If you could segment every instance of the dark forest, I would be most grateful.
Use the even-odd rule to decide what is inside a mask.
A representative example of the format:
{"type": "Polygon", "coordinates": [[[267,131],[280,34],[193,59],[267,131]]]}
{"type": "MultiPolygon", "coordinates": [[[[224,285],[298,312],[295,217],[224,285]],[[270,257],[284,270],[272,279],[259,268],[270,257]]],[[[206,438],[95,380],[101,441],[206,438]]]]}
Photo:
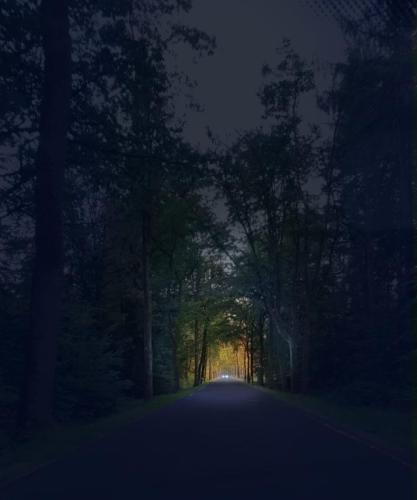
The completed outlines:
{"type": "MultiPolygon", "coordinates": [[[[297,41],[276,33],[273,58],[259,60],[254,92],[261,114],[250,126],[233,130],[227,139],[210,124],[196,142],[187,131],[194,126],[188,113],[198,113],[204,123],[205,110],[194,94],[198,84],[180,63],[187,53],[195,66],[223,49],[215,34],[185,22],[193,8],[193,0],[1,0],[0,15],[0,464],[6,499],[128,498],[239,499],[412,498],[411,485],[416,356],[415,248],[416,68],[415,7],[413,0],[299,1],[314,23],[332,23],[340,31],[345,49],[338,62],[317,61],[297,50],[297,41]],[[134,423],[146,436],[134,442],[137,455],[136,490],[115,465],[96,465],[84,490],[77,467],[65,466],[73,484],[61,490],[44,463],[65,458],[71,448],[82,456],[84,442],[93,443],[105,421],[107,439],[134,423]],[[333,445],[306,426],[297,412],[286,431],[280,430],[280,413],[268,416],[277,400],[286,408],[301,411],[379,449],[394,465],[333,445]],[[321,444],[309,459],[314,440],[322,444],[330,469],[318,466],[321,444]],[[300,446],[299,459],[275,458],[287,447],[300,446]],[[116,489],[98,487],[96,477],[112,475],[116,489]],[[341,489],[332,491],[319,481],[320,471],[341,489]],[[229,465],[218,456],[230,456],[239,472],[227,474],[229,465]],[[219,459],[214,480],[206,470],[219,459]],[[204,442],[201,431],[213,427],[213,435],[204,442]],[[161,479],[157,486],[146,483],[146,477],[161,479]],[[294,486],[276,490],[273,481],[294,486]],[[41,465],[44,473],[27,475],[41,465]],[[253,424],[243,423],[247,410],[253,424]]],[[[222,77],[212,73],[209,85],[222,77]]],[[[95,462],[82,459],[87,469],[95,462]]]]}

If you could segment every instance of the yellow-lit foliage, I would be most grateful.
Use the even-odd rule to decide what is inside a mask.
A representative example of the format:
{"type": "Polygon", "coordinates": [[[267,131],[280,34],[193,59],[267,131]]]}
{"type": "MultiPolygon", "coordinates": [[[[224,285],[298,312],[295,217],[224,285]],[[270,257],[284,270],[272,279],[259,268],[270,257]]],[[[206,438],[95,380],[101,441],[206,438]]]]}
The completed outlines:
{"type": "Polygon", "coordinates": [[[210,380],[218,377],[223,374],[228,374],[228,375],[240,378],[244,378],[246,363],[246,359],[245,350],[243,346],[239,344],[225,343],[217,346],[216,350],[212,349],[209,353],[208,364],[208,375],[210,380]]]}

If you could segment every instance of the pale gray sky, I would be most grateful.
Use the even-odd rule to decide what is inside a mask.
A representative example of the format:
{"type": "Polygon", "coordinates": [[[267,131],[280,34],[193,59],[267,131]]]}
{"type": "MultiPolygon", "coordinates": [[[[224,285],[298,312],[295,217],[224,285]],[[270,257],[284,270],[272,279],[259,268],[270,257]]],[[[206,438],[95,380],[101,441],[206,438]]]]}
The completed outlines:
{"type": "Polygon", "coordinates": [[[187,137],[194,143],[207,143],[204,139],[206,125],[228,142],[236,130],[252,128],[260,122],[261,110],[256,94],[261,82],[260,69],[264,63],[278,61],[274,50],[280,45],[283,38],[289,38],[301,56],[323,62],[336,62],[343,59],[345,47],[343,36],[336,22],[330,17],[317,15],[309,6],[306,0],[194,0],[194,8],[190,13],[182,17],[182,21],[215,36],[217,40],[217,49],[212,57],[204,57],[194,64],[190,50],[180,51],[177,62],[178,66],[196,80],[198,86],[194,91],[197,102],[205,108],[203,113],[189,112],[186,130],[187,137]]]}

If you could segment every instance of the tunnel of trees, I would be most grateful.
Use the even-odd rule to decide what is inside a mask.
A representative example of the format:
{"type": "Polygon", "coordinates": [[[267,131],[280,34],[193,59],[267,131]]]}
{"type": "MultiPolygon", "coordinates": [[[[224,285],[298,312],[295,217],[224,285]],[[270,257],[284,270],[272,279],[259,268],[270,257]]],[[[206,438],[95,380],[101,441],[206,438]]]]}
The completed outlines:
{"type": "Polygon", "coordinates": [[[212,130],[209,148],[195,147],[184,138],[184,122],[175,111],[176,88],[193,83],[167,64],[167,54],[191,49],[197,58],[210,56],[217,46],[211,35],[177,23],[179,11],[192,9],[190,0],[134,0],[123,2],[63,0],[6,0],[0,8],[1,67],[0,138],[0,426],[44,426],[54,421],[93,417],[113,411],[123,398],[146,398],[203,383],[224,373],[273,388],[310,394],[332,394],[355,403],[406,408],[412,400],[412,364],[416,354],[412,333],[413,303],[413,175],[414,27],[413,2],[380,0],[377,10],[351,1],[351,12],[338,10],[334,2],[321,2],[322,15],[334,15],[349,41],[346,60],[327,68],[329,87],[318,86],[319,70],[295,51],[290,40],[282,40],[275,57],[261,68],[258,95],[264,118],[254,129],[240,131],[231,144],[224,145],[212,130]],[[302,113],[305,101],[313,102],[321,118],[315,124],[302,113]]]}

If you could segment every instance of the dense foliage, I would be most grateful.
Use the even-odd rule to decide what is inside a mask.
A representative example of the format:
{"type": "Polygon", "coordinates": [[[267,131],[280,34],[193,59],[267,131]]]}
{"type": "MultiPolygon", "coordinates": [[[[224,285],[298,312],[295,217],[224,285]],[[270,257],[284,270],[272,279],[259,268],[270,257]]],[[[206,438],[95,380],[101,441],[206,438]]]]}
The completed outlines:
{"type": "MultiPolygon", "coordinates": [[[[210,151],[200,151],[187,142],[174,103],[175,94],[188,78],[168,69],[167,57],[186,43],[203,58],[212,53],[216,44],[208,34],[178,23],[178,12],[192,9],[189,0],[154,0],[122,2],[82,2],[70,0],[68,17],[71,46],[71,91],[63,190],[63,288],[46,317],[58,307],[63,314],[55,333],[58,344],[56,361],[52,352],[36,352],[37,360],[53,377],[53,416],[60,419],[96,416],[113,410],[121,399],[174,391],[187,384],[196,385],[225,372],[262,384],[294,391],[335,393],[354,402],[404,406],[411,400],[413,344],[410,312],[413,295],[412,214],[413,100],[411,11],[398,12],[391,1],[382,2],[381,15],[361,10],[361,27],[345,13],[334,11],[350,42],[346,60],[331,68],[331,85],[327,91],[316,88],[314,67],[295,52],[287,39],[277,51],[277,60],[262,68],[262,84],[257,94],[264,111],[262,123],[240,134],[232,145],[219,147],[214,131],[210,151]],[[307,123],[302,106],[317,97],[317,114],[328,124],[307,123]],[[227,207],[227,222],[219,220],[209,199],[217,196],[227,207]]],[[[3,98],[0,105],[0,231],[0,419],[11,426],[27,393],[20,388],[31,374],[25,351],[37,348],[32,326],[35,297],[30,281],[39,250],[39,200],[34,193],[43,158],[38,154],[46,131],[39,126],[48,89],[43,78],[48,69],[42,13],[37,1],[20,0],[3,2],[0,24],[0,87],[3,98]]],[[[51,226],[47,240],[60,240],[59,227],[51,226]]]]}

